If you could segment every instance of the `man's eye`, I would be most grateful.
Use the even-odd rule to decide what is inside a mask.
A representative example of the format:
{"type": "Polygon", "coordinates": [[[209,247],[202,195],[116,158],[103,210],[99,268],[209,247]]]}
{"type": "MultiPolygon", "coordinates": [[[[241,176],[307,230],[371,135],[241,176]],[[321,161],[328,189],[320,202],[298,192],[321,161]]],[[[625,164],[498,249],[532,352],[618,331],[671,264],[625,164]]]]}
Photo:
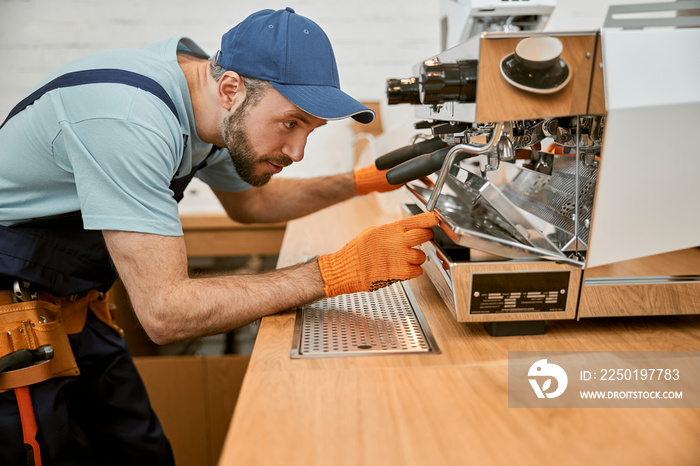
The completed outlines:
{"type": "Polygon", "coordinates": [[[297,123],[292,121],[288,122],[283,123],[285,124],[285,125],[288,129],[292,129],[296,127],[297,125],[297,123]]]}

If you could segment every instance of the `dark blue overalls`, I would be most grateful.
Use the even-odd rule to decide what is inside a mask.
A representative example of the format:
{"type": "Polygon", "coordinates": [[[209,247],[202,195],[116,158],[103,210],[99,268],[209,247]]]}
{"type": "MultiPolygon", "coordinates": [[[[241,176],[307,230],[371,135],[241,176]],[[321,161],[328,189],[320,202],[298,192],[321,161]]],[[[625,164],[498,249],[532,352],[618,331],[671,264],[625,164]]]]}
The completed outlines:
{"type": "MultiPolygon", "coordinates": [[[[116,331],[89,312],[83,332],[68,336],[80,372],[80,376],[55,378],[29,386],[38,428],[36,438],[40,446],[43,465],[169,465],[174,464],[171,448],[150,405],[146,391],[123,339],[116,331]]],[[[118,277],[109,256],[101,231],[84,230],[80,211],[67,214],[0,228],[0,289],[10,289],[17,278],[29,282],[34,287],[58,297],[83,294],[90,290],[107,291],[118,277]]],[[[101,69],[73,72],[59,77],[31,94],[13,109],[3,124],[47,92],[62,87],[104,82],[131,85],[152,93],[162,100],[180,121],[174,103],[162,87],[150,78],[124,70],[101,69]]],[[[24,448],[20,417],[14,392],[10,390],[0,394],[0,466],[27,465],[24,448]]],[[[186,187],[196,171],[206,165],[206,159],[188,175],[172,180],[170,187],[177,202],[181,200],[186,187]]]]}

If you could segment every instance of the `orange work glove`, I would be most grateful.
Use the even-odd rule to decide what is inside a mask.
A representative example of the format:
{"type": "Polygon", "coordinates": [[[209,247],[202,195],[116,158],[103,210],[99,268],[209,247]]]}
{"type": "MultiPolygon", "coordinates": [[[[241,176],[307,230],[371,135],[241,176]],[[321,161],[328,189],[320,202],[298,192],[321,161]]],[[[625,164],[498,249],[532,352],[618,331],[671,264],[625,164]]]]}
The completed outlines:
{"type": "MultiPolygon", "coordinates": [[[[364,195],[373,192],[387,192],[396,190],[404,185],[395,185],[389,184],[386,178],[386,173],[390,170],[378,170],[374,164],[354,171],[355,186],[358,195],[364,195]]],[[[434,184],[427,176],[419,179],[430,188],[434,187],[434,184]]]]}
{"type": "Polygon", "coordinates": [[[386,179],[386,172],[389,170],[378,170],[374,164],[354,171],[354,177],[356,190],[359,195],[364,195],[373,192],[386,192],[395,190],[401,187],[403,185],[390,185],[386,179]]]}
{"type": "Polygon", "coordinates": [[[406,280],[420,276],[422,272],[420,265],[425,261],[426,257],[424,252],[414,247],[433,238],[433,231],[431,227],[440,223],[437,215],[432,212],[427,212],[389,224],[369,228],[356,237],[336,253],[321,256],[318,261],[324,284],[324,290],[327,297],[366,291],[373,291],[401,280],[406,280]]]}

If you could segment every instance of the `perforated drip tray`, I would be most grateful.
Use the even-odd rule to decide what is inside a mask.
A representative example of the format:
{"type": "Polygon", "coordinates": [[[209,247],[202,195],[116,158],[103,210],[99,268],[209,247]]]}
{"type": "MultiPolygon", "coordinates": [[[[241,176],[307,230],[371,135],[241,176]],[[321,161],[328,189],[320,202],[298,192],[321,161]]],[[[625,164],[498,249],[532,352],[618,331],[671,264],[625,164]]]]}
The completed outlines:
{"type": "Polygon", "coordinates": [[[322,299],[306,305],[297,311],[291,358],[306,358],[402,354],[420,353],[425,354],[440,352],[424,317],[408,285],[399,282],[371,293],[358,293],[322,299]]]}

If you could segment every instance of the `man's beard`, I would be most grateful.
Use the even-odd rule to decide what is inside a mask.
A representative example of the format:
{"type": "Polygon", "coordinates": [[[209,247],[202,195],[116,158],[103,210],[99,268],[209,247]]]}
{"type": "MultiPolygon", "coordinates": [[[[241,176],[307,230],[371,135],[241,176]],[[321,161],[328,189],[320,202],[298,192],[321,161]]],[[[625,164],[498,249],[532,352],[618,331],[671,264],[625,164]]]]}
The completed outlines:
{"type": "Polygon", "coordinates": [[[225,145],[229,152],[236,171],[242,180],[255,187],[260,187],[268,183],[274,173],[266,172],[259,174],[256,173],[256,167],[261,164],[268,161],[276,165],[285,167],[294,162],[287,157],[282,155],[258,155],[252,147],[250,139],[244,126],[244,122],[247,115],[247,103],[245,100],[242,105],[237,109],[224,121],[223,134],[225,145]]]}

